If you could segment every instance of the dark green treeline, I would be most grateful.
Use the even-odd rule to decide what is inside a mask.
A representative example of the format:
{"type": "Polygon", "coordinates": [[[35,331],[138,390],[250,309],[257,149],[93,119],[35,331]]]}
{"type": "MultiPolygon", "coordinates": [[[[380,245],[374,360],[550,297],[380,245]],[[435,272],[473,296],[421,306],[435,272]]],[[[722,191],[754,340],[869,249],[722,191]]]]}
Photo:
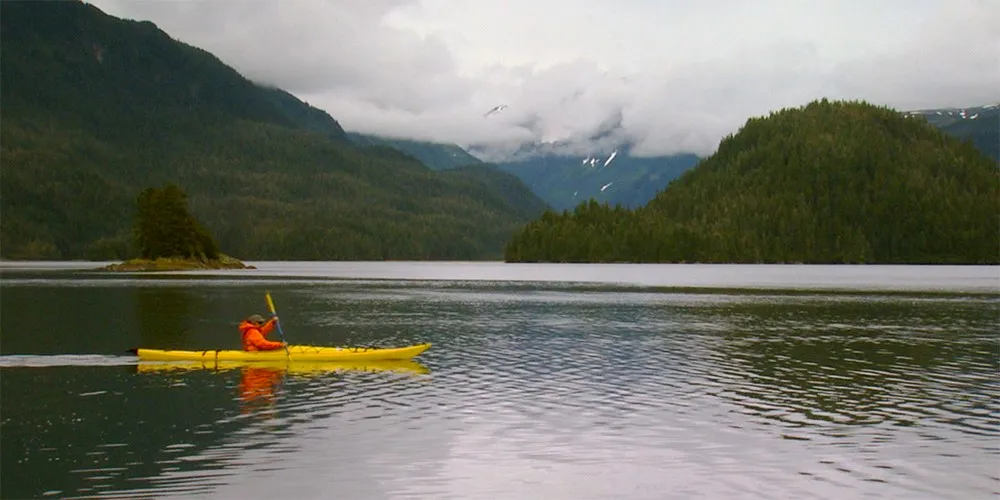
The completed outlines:
{"type": "Polygon", "coordinates": [[[606,262],[863,263],[1000,263],[1000,172],[989,158],[969,144],[950,136],[919,119],[905,117],[894,110],[857,101],[831,101],[823,100],[748,120],[738,133],[725,137],[716,153],[676,180],[644,206],[633,211],[590,202],[561,213],[549,211],[514,236],[505,249],[506,261],[606,262]]]}

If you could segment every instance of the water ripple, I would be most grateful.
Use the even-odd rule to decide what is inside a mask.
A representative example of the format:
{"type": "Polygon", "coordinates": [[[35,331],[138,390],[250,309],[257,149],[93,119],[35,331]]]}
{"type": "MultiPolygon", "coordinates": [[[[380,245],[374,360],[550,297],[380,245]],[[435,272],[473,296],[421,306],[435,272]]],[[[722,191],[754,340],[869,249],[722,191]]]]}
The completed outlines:
{"type": "Polygon", "coordinates": [[[59,355],[0,355],[0,368],[58,367],[65,366],[114,366],[133,365],[137,363],[137,358],[133,356],[103,355],[94,354],[63,354],[59,355]]]}

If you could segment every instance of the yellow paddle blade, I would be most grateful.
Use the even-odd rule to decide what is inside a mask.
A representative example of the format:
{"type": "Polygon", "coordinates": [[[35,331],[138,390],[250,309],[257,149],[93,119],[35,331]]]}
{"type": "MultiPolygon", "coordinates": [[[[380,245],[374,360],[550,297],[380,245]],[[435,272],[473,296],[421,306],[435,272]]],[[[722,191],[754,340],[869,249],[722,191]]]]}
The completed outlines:
{"type": "Polygon", "coordinates": [[[274,305],[269,292],[267,292],[266,295],[266,300],[268,304],[269,309],[272,314],[272,315],[276,314],[274,305]]]}

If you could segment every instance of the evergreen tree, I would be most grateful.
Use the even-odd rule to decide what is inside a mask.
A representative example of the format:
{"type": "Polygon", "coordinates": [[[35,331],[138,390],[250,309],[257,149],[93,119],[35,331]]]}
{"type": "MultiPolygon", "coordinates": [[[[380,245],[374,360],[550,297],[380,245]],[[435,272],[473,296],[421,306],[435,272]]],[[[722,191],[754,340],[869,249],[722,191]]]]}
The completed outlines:
{"type": "Polygon", "coordinates": [[[134,233],[135,241],[140,257],[148,259],[155,259],[163,257],[175,257],[205,259],[219,259],[219,251],[215,240],[201,224],[188,211],[186,194],[175,184],[169,184],[161,189],[147,188],[141,192],[137,198],[137,214],[134,233]]]}

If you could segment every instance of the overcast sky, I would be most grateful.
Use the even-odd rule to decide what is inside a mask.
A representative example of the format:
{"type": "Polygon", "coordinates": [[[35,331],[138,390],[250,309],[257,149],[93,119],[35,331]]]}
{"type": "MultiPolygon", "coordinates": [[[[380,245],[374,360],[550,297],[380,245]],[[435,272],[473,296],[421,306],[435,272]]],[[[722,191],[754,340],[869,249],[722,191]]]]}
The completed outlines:
{"type": "Polygon", "coordinates": [[[738,130],[748,117],[823,97],[859,99],[903,109],[976,105],[1000,102],[1000,0],[419,0],[88,0],[115,17],[152,21],[174,38],[205,49],[256,82],[275,85],[332,114],[347,130],[468,145],[485,143],[514,144],[524,141],[572,141],[581,155],[602,145],[586,141],[600,129],[612,129],[605,148],[625,140],[637,146],[633,154],[711,153],[724,135],[738,130]],[[510,107],[484,118],[484,114],[499,103],[510,107]]]}

